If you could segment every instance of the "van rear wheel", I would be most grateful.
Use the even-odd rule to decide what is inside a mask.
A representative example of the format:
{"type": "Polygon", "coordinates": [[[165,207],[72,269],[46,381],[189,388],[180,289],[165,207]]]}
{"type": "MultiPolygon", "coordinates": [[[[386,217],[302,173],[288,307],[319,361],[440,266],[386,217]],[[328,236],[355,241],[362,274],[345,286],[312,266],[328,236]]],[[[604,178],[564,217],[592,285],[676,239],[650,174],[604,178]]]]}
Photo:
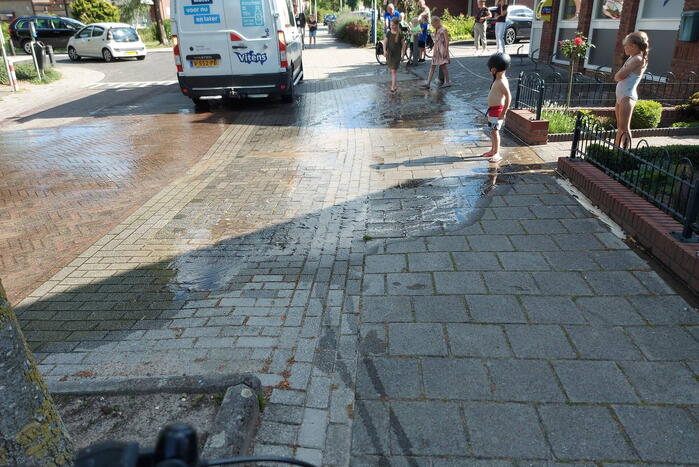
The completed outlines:
{"type": "Polygon", "coordinates": [[[208,100],[203,100],[197,97],[191,97],[192,101],[195,107],[196,112],[197,111],[201,111],[202,112],[210,110],[210,104],[208,100]]]}
{"type": "Polygon", "coordinates": [[[282,102],[287,103],[292,103],[294,99],[294,77],[293,70],[292,68],[291,77],[289,81],[290,83],[287,93],[286,91],[281,97],[282,99],[282,102]]]}

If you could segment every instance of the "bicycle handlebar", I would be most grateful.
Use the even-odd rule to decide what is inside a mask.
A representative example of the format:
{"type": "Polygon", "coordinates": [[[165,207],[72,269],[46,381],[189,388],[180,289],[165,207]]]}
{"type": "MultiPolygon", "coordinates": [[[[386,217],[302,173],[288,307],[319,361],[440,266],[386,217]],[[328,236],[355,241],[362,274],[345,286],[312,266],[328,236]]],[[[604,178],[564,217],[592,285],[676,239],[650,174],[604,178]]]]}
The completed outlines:
{"type": "Polygon", "coordinates": [[[159,433],[155,449],[143,449],[135,442],[108,441],[94,444],[79,451],[74,463],[74,467],[203,467],[262,462],[274,462],[305,467],[317,467],[310,463],[292,458],[269,456],[257,456],[210,460],[200,459],[197,441],[197,433],[190,425],[182,424],[173,424],[165,427],[159,433]]]}

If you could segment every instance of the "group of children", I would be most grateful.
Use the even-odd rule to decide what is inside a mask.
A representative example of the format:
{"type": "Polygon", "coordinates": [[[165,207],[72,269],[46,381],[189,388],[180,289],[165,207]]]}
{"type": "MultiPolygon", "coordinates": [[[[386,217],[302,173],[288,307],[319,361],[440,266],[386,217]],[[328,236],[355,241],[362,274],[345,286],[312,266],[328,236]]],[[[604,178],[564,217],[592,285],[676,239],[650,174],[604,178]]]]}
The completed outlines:
{"type": "MultiPolygon", "coordinates": [[[[491,149],[481,155],[493,163],[500,162],[502,158],[499,152],[500,148],[500,131],[504,124],[505,116],[512,100],[506,73],[511,61],[509,54],[498,52],[490,57],[487,64],[493,79],[487,100],[488,107],[486,115],[491,143],[491,149]]],[[[436,67],[440,67],[444,77],[444,81],[441,87],[451,87],[447,66],[450,62],[449,57],[449,40],[447,31],[442,25],[439,17],[433,16],[432,25],[435,31],[432,62],[427,80],[423,87],[429,90],[436,67]]],[[[391,74],[391,93],[395,93],[397,89],[397,70],[405,50],[404,28],[399,18],[393,18],[390,23],[390,27],[386,34],[384,49],[391,74]]],[[[414,19],[410,31],[412,36],[417,36],[422,60],[425,44],[419,37],[427,32],[427,24],[423,22],[418,22],[414,19]]]]}

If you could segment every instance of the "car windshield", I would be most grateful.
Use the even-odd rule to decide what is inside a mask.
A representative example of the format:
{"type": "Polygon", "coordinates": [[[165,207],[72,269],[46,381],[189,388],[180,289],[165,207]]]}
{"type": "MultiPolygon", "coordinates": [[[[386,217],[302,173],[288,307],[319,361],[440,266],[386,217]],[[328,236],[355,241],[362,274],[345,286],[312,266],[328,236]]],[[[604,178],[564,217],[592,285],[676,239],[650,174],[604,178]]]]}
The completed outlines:
{"type": "Polygon", "coordinates": [[[138,35],[135,29],[131,28],[121,27],[116,28],[111,28],[112,40],[119,42],[135,42],[139,41],[138,35]]]}

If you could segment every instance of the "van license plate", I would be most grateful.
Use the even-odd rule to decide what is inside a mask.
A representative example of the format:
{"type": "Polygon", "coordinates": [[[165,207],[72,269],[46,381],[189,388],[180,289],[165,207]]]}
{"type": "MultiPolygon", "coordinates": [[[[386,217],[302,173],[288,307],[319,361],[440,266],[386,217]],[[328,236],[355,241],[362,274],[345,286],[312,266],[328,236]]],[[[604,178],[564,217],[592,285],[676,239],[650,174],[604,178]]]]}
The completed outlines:
{"type": "Polygon", "coordinates": [[[218,66],[218,60],[212,59],[206,59],[204,60],[192,60],[193,67],[199,68],[202,67],[213,67],[218,66]]]}

